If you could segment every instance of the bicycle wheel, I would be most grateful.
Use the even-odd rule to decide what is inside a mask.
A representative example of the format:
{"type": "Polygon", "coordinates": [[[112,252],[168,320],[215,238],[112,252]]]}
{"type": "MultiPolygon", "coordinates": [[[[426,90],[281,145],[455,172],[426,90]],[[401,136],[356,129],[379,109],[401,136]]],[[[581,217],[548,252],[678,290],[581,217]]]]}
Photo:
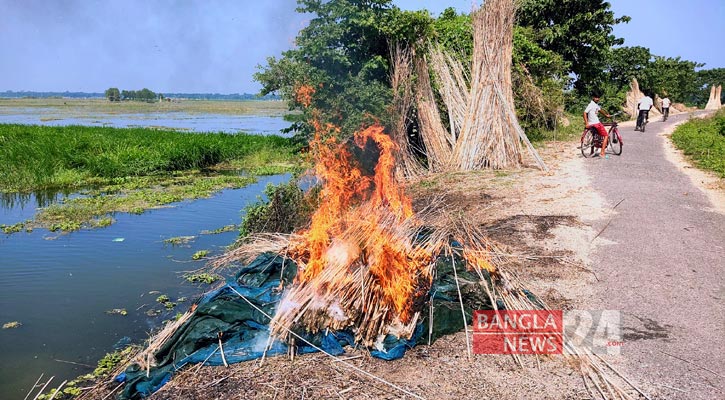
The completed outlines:
{"type": "Polygon", "coordinates": [[[647,123],[648,122],[644,122],[641,127],[640,130],[641,132],[645,132],[646,127],[647,123]]]}
{"type": "Polygon", "coordinates": [[[617,129],[613,129],[613,130],[609,132],[609,146],[612,152],[616,155],[621,155],[622,149],[623,144],[621,138],[617,129]]]}
{"type": "Polygon", "coordinates": [[[581,142],[581,152],[584,157],[592,157],[594,154],[594,138],[592,133],[589,129],[582,135],[581,142]]]}

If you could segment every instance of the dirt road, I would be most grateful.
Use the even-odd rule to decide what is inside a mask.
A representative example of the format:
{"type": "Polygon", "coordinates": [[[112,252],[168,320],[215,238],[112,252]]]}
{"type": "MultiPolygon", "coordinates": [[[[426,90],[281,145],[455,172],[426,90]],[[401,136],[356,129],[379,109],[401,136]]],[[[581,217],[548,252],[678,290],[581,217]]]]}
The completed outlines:
{"type": "Polygon", "coordinates": [[[713,203],[665,154],[665,133],[672,130],[673,125],[688,118],[688,114],[680,114],[665,122],[651,121],[645,133],[635,132],[631,126],[622,128],[624,139],[624,154],[606,159],[586,159],[586,169],[592,180],[593,188],[604,197],[610,209],[619,203],[613,212],[594,226],[596,230],[605,229],[595,241],[596,246],[591,258],[598,280],[595,286],[595,297],[588,305],[593,309],[613,309],[622,311],[624,346],[618,364],[654,398],[709,399],[725,399],[725,291],[723,283],[723,270],[725,266],[725,215],[716,211],[713,203]]]}

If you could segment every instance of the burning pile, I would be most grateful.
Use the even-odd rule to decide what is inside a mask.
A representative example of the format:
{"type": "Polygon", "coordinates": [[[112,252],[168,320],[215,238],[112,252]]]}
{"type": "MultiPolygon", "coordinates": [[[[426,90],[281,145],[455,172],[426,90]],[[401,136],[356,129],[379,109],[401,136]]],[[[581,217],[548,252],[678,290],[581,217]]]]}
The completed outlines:
{"type": "Polygon", "coordinates": [[[356,134],[353,141],[366,157],[377,158],[373,173],[369,173],[344,144],[339,143],[330,132],[335,132],[333,127],[316,124],[317,134],[311,147],[316,159],[316,175],[323,181],[322,200],[309,228],[290,240],[285,255],[295,261],[299,268],[296,281],[283,298],[271,323],[273,334],[281,338],[290,330],[312,331],[353,329],[356,341],[370,347],[390,334],[402,338],[410,338],[419,320],[421,310],[432,284],[434,260],[446,242],[439,234],[422,234],[423,226],[413,212],[411,203],[394,177],[395,145],[380,125],[374,125],[356,134]]]}

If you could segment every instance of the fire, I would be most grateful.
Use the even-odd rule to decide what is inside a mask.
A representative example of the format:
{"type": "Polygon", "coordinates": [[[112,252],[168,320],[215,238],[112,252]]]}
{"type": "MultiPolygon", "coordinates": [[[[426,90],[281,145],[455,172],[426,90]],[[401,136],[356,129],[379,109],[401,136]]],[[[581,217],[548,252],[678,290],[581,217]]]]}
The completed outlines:
{"type": "MultiPolygon", "coordinates": [[[[373,125],[354,134],[355,151],[377,160],[373,171],[366,169],[361,161],[353,155],[352,144],[341,143],[336,139],[337,127],[313,121],[316,133],[309,147],[315,160],[315,173],[323,183],[320,206],[314,214],[309,228],[295,236],[288,248],[288,254],[299,266],[296,282],[285,297],[283,309],[277,311],[275,328],[278,334],[295,324],[312,331],[353,327],[359,340],[369,345],[395,327],[406,326],[411,333],[418,315],[414,309],[428,293],[432,280],[432,264],[434,249],[428,242],[418,239],[419,223],[414,216],[411,202],[394,176],[396,146],[380,125],[373,125]]],[[[298,99],[314,93],[311,88],[298,91],[298,99]]]]}

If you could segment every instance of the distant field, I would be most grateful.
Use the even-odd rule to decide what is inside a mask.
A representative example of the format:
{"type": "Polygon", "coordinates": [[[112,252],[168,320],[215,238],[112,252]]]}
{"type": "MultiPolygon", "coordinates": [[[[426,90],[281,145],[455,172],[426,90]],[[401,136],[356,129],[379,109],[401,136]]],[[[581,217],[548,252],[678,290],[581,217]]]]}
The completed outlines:
{"type": "Polygon", "coordinates": [[[126,114],[133,113],[175,112],[244,115],[271,116],[280,116],[288,113],[287,106],[284,101],[267,100],[237,101],[191,100],[181,100],[177,102],[162,102],[150,103],[133,101],[113,102],[103,99],[71,99],[49,98],[27,99],[29,98],[15,99],[0,98],[0,114],[7,113],[15,113],[17,108],[51,108],[59,112],[66,113],[70,116],[86,115],[92,113],[126,114]]]}

